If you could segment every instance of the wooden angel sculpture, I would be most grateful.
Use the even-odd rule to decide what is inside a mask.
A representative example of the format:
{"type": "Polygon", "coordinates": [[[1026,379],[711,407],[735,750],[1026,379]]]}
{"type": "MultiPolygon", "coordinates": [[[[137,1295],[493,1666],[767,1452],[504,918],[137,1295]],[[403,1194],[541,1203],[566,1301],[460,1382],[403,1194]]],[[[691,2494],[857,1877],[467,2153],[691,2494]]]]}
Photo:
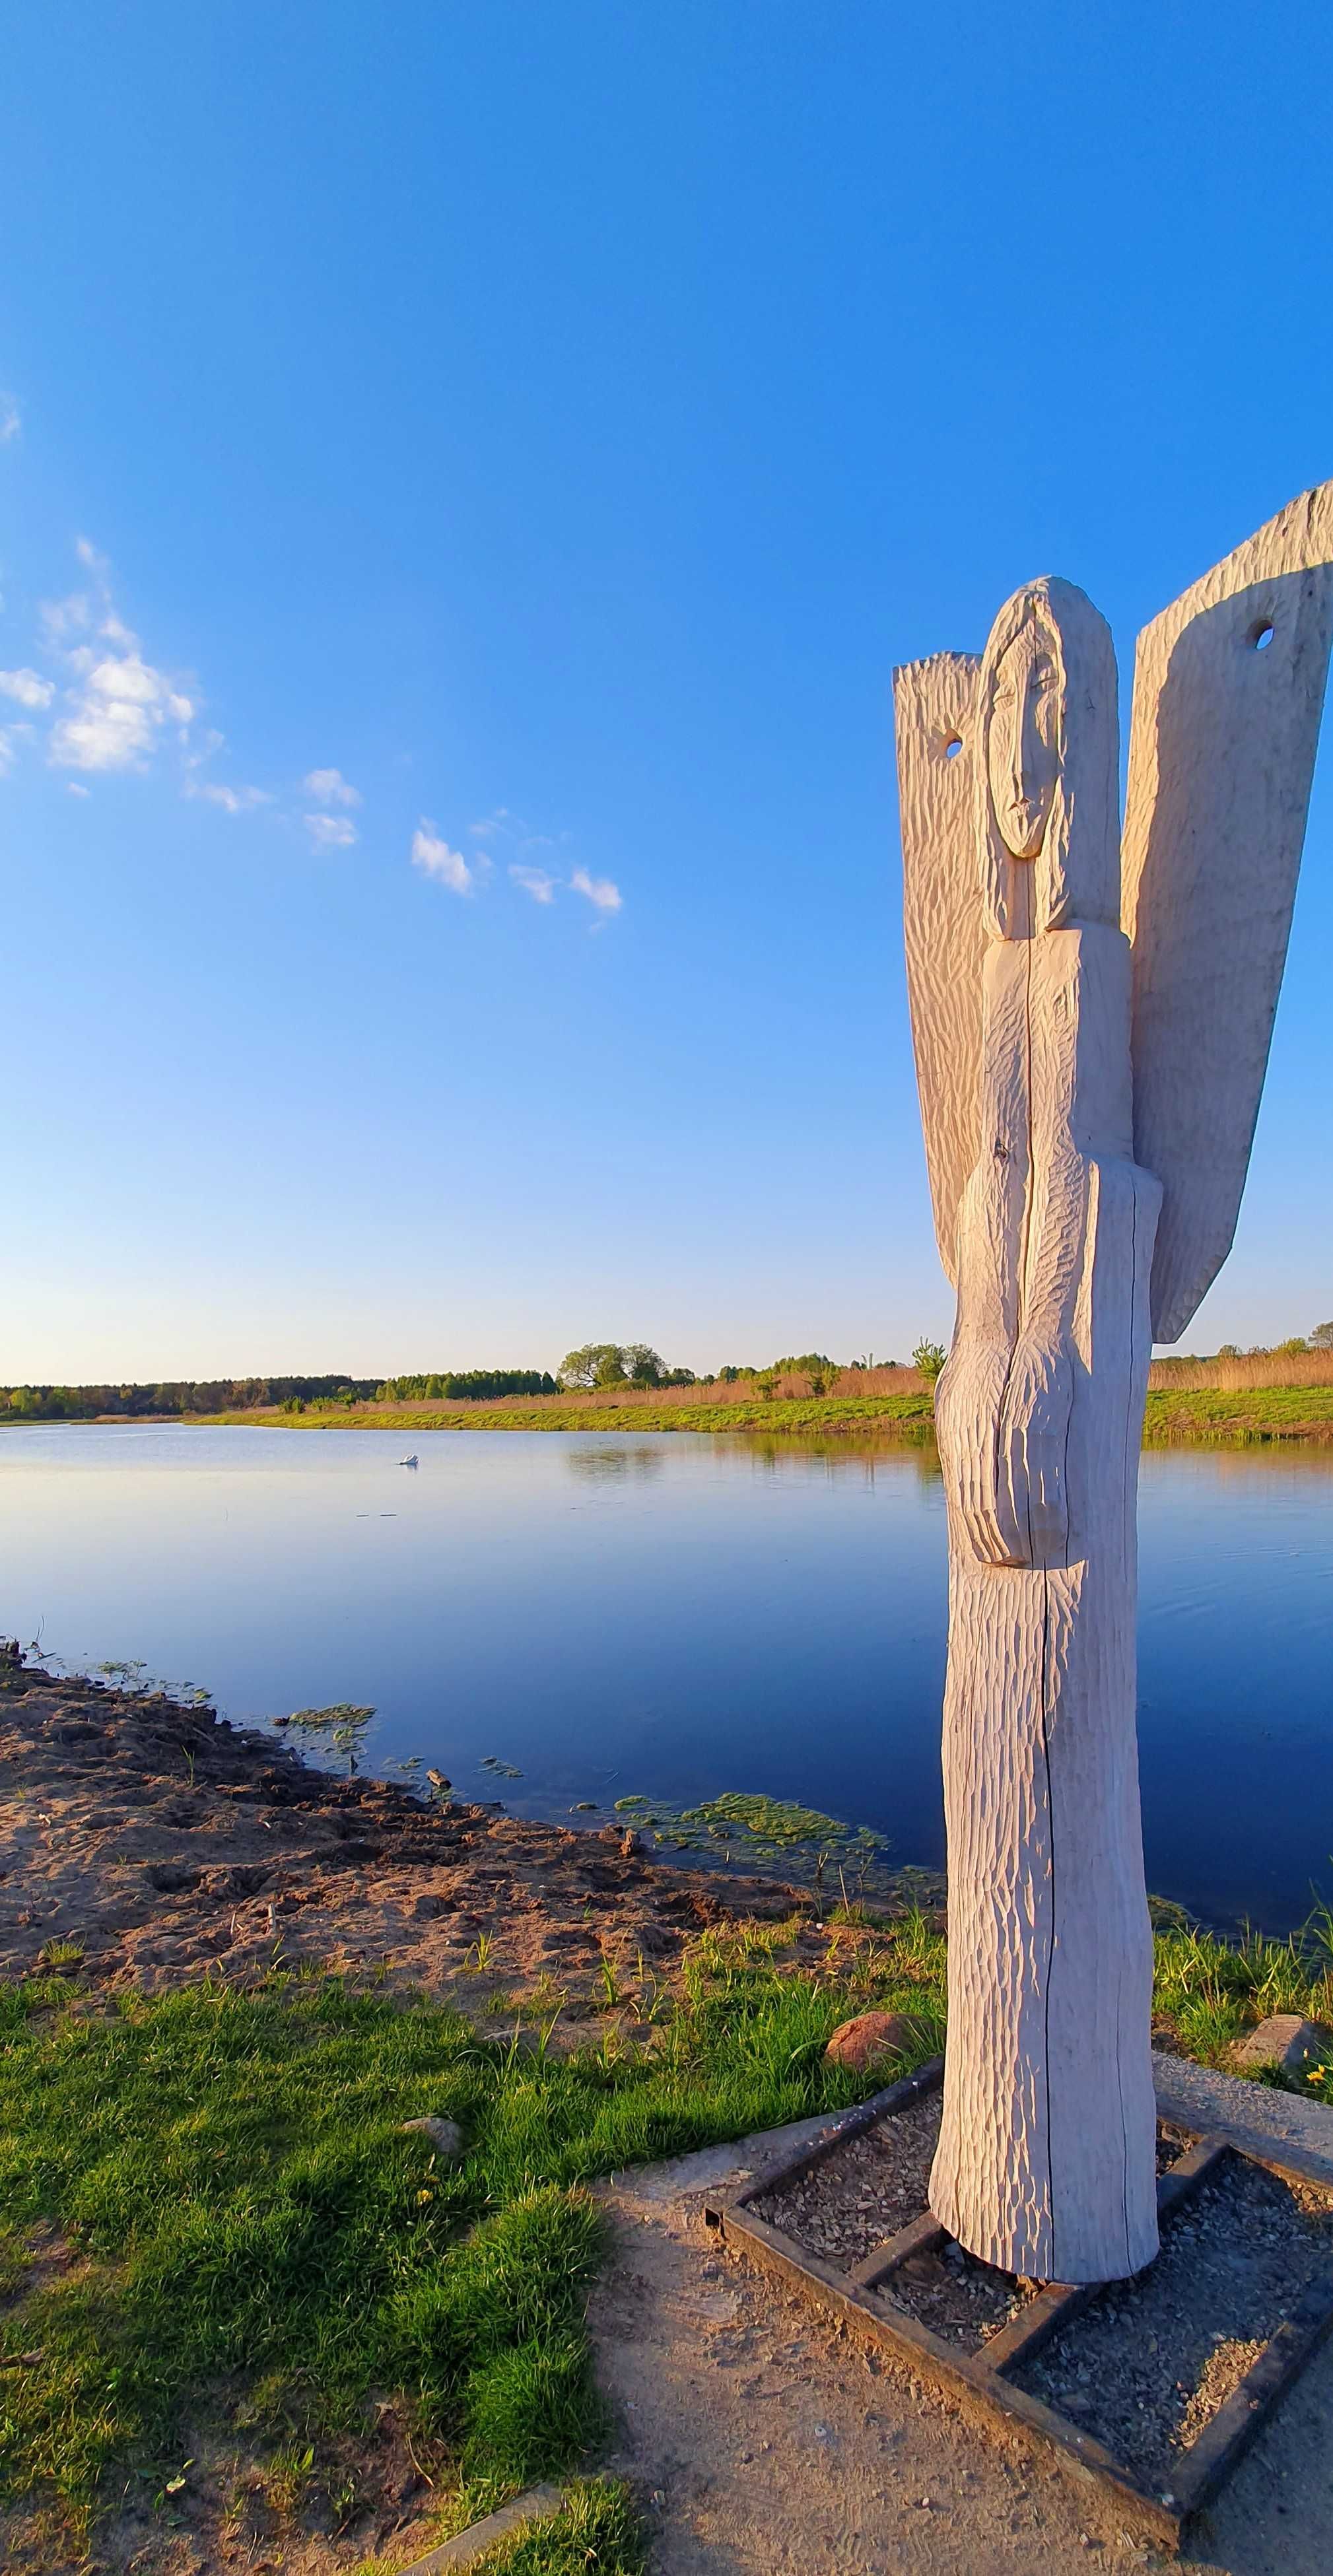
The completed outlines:
{"type": "Polygon", "coordinates": [[[1135,1727],[1136,1479],[1151,1344],[1178,1338],[1227,1255],[1239,1209],[1283,968],[1333,628],[1333,482],[1297,500],[1147,627],[1138,640],[1124,836],[1119,832],[1117,679],[1110,630],[1083,592],[1057,579],[1033,581],[1002,607],[983,655],[939,654],[895,673],[908,982],[936,1235],[958,1302],[956,1333],[935,1401],[949,1518],[950,1628],[943,1748],[949,1884],[948,2036],[941,2136],[930,2183],[933,2214],[971,2252],[1017,2275],[1081,2284],[1133,2274],[1156,2253],[1155,2118],[1150,2053],[1152,1947],[1143,1873],[1135,1727]]]}

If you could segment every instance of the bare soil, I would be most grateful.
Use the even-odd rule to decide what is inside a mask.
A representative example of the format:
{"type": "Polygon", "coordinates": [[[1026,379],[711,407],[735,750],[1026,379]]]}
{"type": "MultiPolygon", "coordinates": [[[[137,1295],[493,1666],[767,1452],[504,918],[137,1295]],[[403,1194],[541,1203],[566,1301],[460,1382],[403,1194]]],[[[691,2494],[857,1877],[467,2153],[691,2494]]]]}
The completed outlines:
{"type": "Polygon", "coordinates": [[[149,1993],[217,1968],[234,1982],[304,1961],[447,1992],[464,2012],[548,1981],[568,1994],[565,2019],[604,1996],[602,1965],[668,1975],[685,1943],[705,1926],[733,1918],[786,1919],[810,1901],[777,1880],[688,1872],[638,1853],[631,1833],[578,1831],[512,1819],[483,1806],[423,1803],[404,1789],[371,1780],[339,1780],[304,1763],[266,1732],[236,1729],[211,1711],[0,1663],[0,1974],[33,1972],[50,1942],[79,1944],[86,1975],[103,1990],[131,1984],[149,1993]]]}

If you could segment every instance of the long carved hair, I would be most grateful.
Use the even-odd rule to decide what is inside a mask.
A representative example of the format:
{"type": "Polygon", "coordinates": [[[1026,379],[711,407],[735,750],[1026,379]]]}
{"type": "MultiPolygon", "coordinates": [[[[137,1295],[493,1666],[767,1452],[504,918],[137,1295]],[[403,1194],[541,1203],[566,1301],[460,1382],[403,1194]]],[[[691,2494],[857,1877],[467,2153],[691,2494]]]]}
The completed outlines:
{"type": "Polygon", "coordinates": [[[1019,589],[999,610],[985,648],[978,683],[975,782],[977,834],[986,929],[991,938],[1022,938],[1077,922],[1120,924],[1117,669],[1109,626],[1082,590],[1061,579],[1043,577],[1019,589]],[[1030,862],[1013,857],[1003,839],[991,794],[989,744],[996,679],[1003,654],[1031,618],[1049,637],[1057,678],[1057,780],[1041,848],[1030,862]],[[1015,882],[1022,870],[1031,870],[1030,893],[1015,882]]]}

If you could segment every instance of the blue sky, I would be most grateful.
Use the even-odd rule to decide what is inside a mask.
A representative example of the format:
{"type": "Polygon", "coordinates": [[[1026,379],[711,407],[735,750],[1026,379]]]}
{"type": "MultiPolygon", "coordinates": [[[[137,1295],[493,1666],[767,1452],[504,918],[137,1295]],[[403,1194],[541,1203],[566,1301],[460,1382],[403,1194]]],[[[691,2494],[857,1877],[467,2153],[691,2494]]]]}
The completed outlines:
{"type": "MultiPolygon", "coordinates": [[[[6,1238],[0,1379],[555,1362],[573,1340],[639,1337],[697,1368],[804,1347],[898,1355],[952,1314],[931,1236],[904,1003],[889,688],[893,662],[945,646],[979,648],[999,600],[1039,570],[1080,581],[1113,622],[1126,696],[1137,627],[1333,460],[1333,25],[1324,6],[956,6],[940,17],[859,0],[576,0],[73,5],[9,12],[0,124],[0,536],[4,702],[6,1238]]],[[[1333,746],[1325,742],[1270,1076],[1235,1253],[1185,1343],[1266,1340],[1333,1314],[1328,1098],[1333,1094],[1333,746]]]]}

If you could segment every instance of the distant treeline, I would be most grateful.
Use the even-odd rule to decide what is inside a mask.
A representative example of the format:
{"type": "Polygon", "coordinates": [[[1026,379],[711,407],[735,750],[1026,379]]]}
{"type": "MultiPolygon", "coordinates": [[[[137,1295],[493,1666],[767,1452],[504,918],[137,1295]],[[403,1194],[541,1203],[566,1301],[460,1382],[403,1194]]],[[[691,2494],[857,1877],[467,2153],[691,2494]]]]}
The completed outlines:
{"type": "Polygon", "coordinates": [[[17,1386],[0,1389],[0,1422],[175,1417],[277,1407],[300,1411],[309,1405],[402,1400],[410,1396],[439,1396],[454,1400],[494,1400],[507,1395],[554,1394],[557,1385],[550,1373],[527,1370],[419,1374],[395,1379],[353,1378],[341,1372],[324,1375],[255,1377],[233,1380],[160,1382],[155,1384],[17,1386]]]}
{"type": "Polygon", "coordinates": [[[556,1379],[548,1372],[527,1370],[473,1370],[464,1372],[415,1374],[395,1377],[381,1383],[376,1392],[379,1401],[404,1401],[416,1398],[442,1398],[455,1401],[495,1401],[511,1395],[550,1395],[559,1392],[556,1379]]]}

